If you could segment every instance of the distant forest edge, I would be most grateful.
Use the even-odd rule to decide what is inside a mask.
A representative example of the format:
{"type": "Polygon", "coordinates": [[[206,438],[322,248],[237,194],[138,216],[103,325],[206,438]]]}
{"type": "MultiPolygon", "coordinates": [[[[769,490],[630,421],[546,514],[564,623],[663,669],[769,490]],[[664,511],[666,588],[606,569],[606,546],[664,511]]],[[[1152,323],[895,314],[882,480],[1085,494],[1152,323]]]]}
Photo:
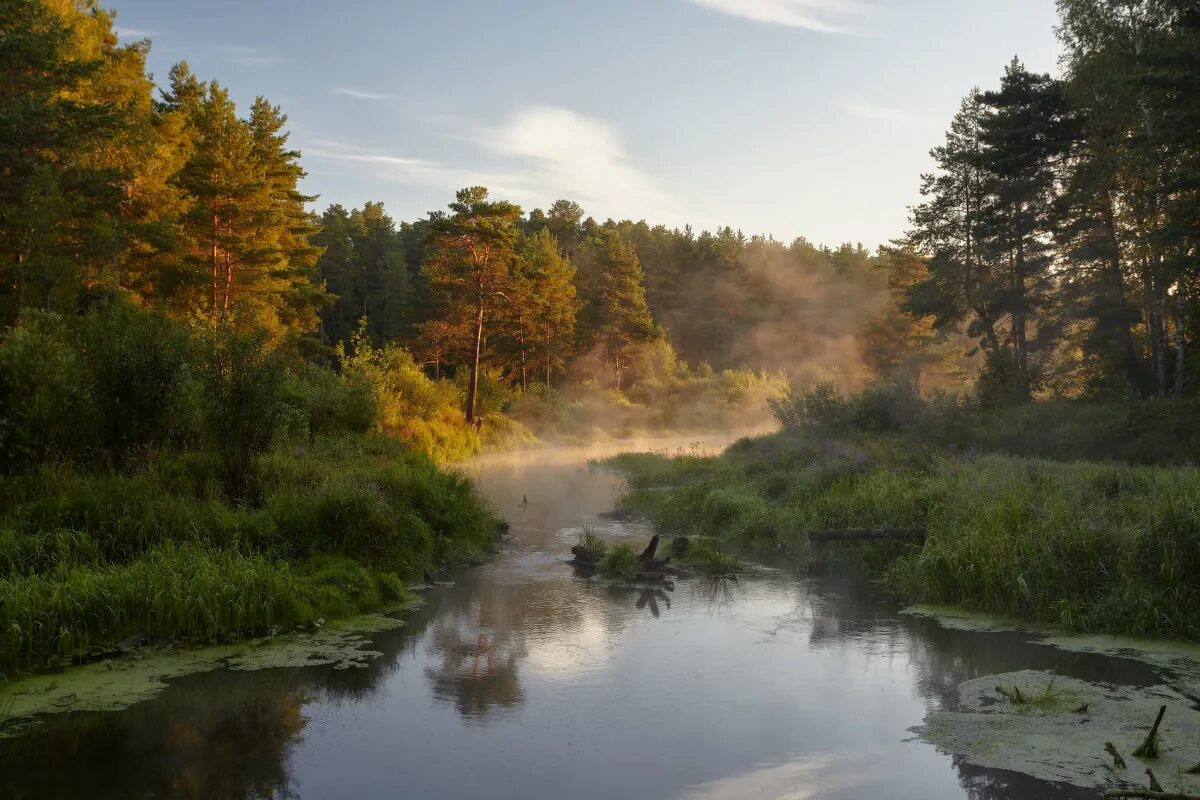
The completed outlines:
{"type": "Polygon", "coordinates": [[[14,0],[0,9],[0,321],[8,332],[0,346],[0,442],[26,453],[61,447],[30,431],[95,387],[95,380],[52,397],[27,371],[47,368],[47,353],[72,351],[82,364],[95,363],[85,338],[47,322],[46,313],[69,318],[117,302],[170,318],[199,336],[247,336],[285,363],[309,402],[365,403],[359,418],[438,457],[465,456],[490,440],[511,443],[529,436],[513,418],[543,434],[745,425],[772,397],[829,383],[848,393],[878,382],[911,384],[926,393],[945,389],[982,408],[1049,398],[1116,400],[1194,394],[1200,233],[1200,11],[1184,0],[1060,0],[1063,78],[1031,73],[1014,58],[995,89],[970,91],[938,148],[905,237],[872,252],[857,244],[829,248],[721,229],[699,233],[626,220],[598,222],[569,199],[527,212],[478,186],[461,189],[446,210],[397,224],[378,202],[314,213],[281,109],[260,96],[241,117],[225,88],[177,64],[160,90],[144,69],[150,42],[119,43],[111,14],[90,0],[14,0]]]}

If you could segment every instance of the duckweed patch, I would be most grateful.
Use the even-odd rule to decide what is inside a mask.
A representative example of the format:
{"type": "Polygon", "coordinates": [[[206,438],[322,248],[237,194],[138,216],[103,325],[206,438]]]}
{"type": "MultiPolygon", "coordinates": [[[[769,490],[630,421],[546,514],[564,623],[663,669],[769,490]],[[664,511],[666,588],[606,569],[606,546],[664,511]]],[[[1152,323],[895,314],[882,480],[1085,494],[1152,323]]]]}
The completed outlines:
{"type": "Polygon", "coordinates": [[[405,622],[393,613],[378,612],[335,621],[312,632],[292,633],[200,648],[184,648],[168,645],[139,649],[128,656],[71,667],[59,673],[29,676],[0,687],[0,709],[6,711],[0,719],[0,739],[21,734],[42,715],[79,711],[118,711],[157,696],[171,679],[217,669],[251,670],[321,666],[347,669],[363,667],[382,653],[370,649],[370,635],[402,626],[405,622]]]}
{"type": "Polygon", "coordinates": [[[960,684],[958,710],[932,712],[912,731],[922,738],[980,767],[1018,771],[1040,779],[1090,788],[1144,787],[1144,769],[1150,766],[1159,776],[1171,776],[1171,788],[1187,792],[1200,791],[1200,777],[1188,775],[1185,771],[1200,759],[1200,716],[1189,699],[1168,686],[1134,687],[1093,683],[1043,672],[1028,670],[976,678],[960,684]],[[1045,707],[1016,707],[996,687],[1019,685],[1042,693],[1052,683],[1061,701],[1045,707]],[[1161,749],[1159,758],[1143,760],[1132,755],[1134,748],[1143,740],[1160,707],[1168,706],[1160,734],[1161,749]],[[1112,741],[1128,763],[1126,768],[1115,767],[1104,745],[1112,741]],[[1077,710],[1086,702],[1086,711],[1077,710]]]}

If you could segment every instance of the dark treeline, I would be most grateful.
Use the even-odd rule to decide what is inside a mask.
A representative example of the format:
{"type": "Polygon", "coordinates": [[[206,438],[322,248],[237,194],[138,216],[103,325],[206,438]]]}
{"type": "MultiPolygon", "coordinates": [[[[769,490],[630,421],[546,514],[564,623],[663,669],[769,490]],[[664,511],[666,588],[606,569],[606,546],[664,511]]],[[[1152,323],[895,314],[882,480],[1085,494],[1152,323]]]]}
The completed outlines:
{"type": "Polygon", "coordinates": [[[1189,367],[1197,323],[1196,285],[1200,268],[1200,8],[1192,0],[1059,0],[1063,77],[1032,74],[1015,58],[993,90],[972,90],[954,118],[943,144],[932,151],[938,170],[922,179],[923,202],[912,211],[911,247],[926,259],[926,274],[910,275],[902,307],[913,315],[927,315],[941,329],[962,329],[977,342],[985,359],[979,385],[984,400],[1017,403],[1041,393],[1107,397],[1190,394],[1197,384],[1189,367]]]}

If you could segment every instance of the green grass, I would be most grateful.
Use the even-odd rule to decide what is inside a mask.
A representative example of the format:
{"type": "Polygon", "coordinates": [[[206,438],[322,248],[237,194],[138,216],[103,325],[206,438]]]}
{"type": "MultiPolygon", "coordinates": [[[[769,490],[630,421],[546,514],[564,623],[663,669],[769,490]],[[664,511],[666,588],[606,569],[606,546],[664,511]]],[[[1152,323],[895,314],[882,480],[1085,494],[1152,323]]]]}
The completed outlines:
{"type": "Polygon", "coordinates": [[[628,580],[634,578],[640,570],[638,555],[629,544],[619,544],[609,549],[601,564],[601,573],[610,578],[628,580]]]}
{"type": "Polygon", "coordinates": [[[714,538],[725,551],[761,556],[786,555],[809,563],[815,560],[866,567],[889,590],[909,601],[952,604],[1056,624],[1073,630],[1119,632],[1200,640],[1200,471],[1193,467],[1148,467],[1106,463],[1068,463],[1000,455],[959,455],[916,445],[906,438],[882,434],[850,440],[822,440],[794,430],[740,442],[719,458],[674,460],[646,455],[617,457],[612,463],[630,474],[624,505],[649,517],[660,529],[675,534],[714,538]],[[855,527],[925,528],[925,547],[888,542],[865,545],[838,545],[819,555],[810,550],[807,531],[855,527]]]}
{"type": "Polygon", "coordinates": [[[691,539],[686,553],[682,559],[685,563],[703,575],[714,577],[726,577],[735,576],[744,570],[744,566],[737,558],[722,551],[718,547],[712,540],[704,539],[691,539]]]}
{"type": "Polygon", "coordinates": [[[590,562],[597,563],[605,559],[609,552],[609,544],[584,524],[579,537],[579,545],[588,554],[590,562]]]}
{"type": "Polygon", "coordinates": [[[493,541],[497,520],[465,475],[437,467],[431,460],[383,437],[348,436],[280,449],[259,459],[254,475],[257,503],[233,503],[221,493],[218,468],[201,454],[161,453],[131,472],[87,472],[65,465],[48,465],[30,473],[0,477],[0,492],[7,500],[0,514],[0,672],[9,673],[52,667],[103,651],[129,635],[143,631],[156,639],[195,642],[222,641],[286,629],[320,617],[333,618],[393,604],[404,596],[404,580],[417,578],[430,564],[455,561],[480,553],[493,541]]]}
{"type": "Polygon", "coordinates": [[[1058,707],[1063,701],[1063,693],[1055,689],[1055,679],[1053,675],[1047,685],[1038,689],[1031,689],[1027,686],[1023,688],[1015,683],[1006,685],[998,684],[995,688],[996,692],[1006,699],[1014,706],[1021,709],[1051,710],[1058,707]]]}

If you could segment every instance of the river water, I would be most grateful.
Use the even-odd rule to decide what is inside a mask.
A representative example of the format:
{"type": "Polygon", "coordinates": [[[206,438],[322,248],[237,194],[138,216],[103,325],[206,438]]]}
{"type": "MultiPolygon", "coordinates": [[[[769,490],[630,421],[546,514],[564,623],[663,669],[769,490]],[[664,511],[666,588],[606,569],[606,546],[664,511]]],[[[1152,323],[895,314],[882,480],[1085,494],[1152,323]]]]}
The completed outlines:
{"type": "Polygon", "coordinates": [[[682,579],[672,591],[617,589],[576,575],[565,561],[584,523],[611,541],[643,544],[651,533],[639,523],[606,518],[622,485],[618,475],[588,466],[588,459],[627,449],[703,450],[725,442],[658,441],[485,457],[467,466],[511,526],[511,541],[492,562],[456,573],[454,585],[430,590],[405,627],[377,635],[373,647],[383,654],[365,667],[216,671],[175,679],[160,696],[120,712],[58,714],[19,739],[0,742],[0,797],[15,800],[63,798],[606,798],[714,800],[721,798],[922,798],[1094,798],[1094,792],[970,766],[908,733],[929,711],[954,706],[957,685],[968,678],[1019,669],[1049,669],[1093,681],[1148,682],[1154,677],[1138,662],[1061,651],[1011,633],[945,630],[932,621],[906,615],[853,584],[810,579],[781,569],[737,583],[682,579]]]}

